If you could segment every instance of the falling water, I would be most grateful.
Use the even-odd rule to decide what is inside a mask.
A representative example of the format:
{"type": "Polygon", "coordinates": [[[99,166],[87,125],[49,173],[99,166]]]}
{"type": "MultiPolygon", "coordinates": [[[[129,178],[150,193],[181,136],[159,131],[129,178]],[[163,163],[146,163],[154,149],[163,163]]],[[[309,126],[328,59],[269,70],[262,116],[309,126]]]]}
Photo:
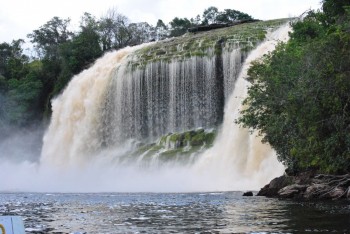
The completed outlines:
{"type": "Polygon", "coordinates": [[[289,25],[285,25],[275,31],[268,33],[266,41],[260,45],[250,53],[244,63],[239,76],[235,84],[235,88],[226,105],[223,124],[213,147],[205,152],[195,166],[196,169],[205,175],[209,175],[206,179],[210,181],[208,185],[209,190],[213,189],[226,190],[238,190],[244,188],[258,188],[265,183],[274,177],[281,175],[285,168],[277,161],[275,152],[271,149],[269,145],[261,143],[261,137],[257,136],[257,133],[250,134],[248,129],[242,128],[234,122],[240,116],[240,111],[244,108],[241,101],[246,97],[249,84],[246,80],[248,70],[252,61],[256,60],[269,52],[273,51],[278,42],[288,40],[289,25]]]}
{"type": "MultiPolygon", "coordinates": [[[[155,192],[206,191],[256,189],[273,177],[283,172],[283,166],[277,162],[275,154],[268,145],[263,145],[259,138],[236,125],[234,121],[239,115],[242,99],[246,96],[248,83],[245,79],[250,62],[273,50],[278,40],[287,40],[289,26],[285,26],[267,35],[267,39],[248,55],[236,45],[224,45],[221,56],[216,54],[209,48],[206,57],[191,57],[182,60],[174,59],[169,62],[161,61],[151,62],[143,68],[133,68],[130,63],[138,59],[133,52],[147,45],[143,45],[109,53],[99,60],[89,69],[74,77],[61,96],[57,97],[52,103],[53,113],[50,125],[45,135],[40,164],[25,163],[21,166],[20,175],[9,179],[12,183],[1,185],[0,189],[32,191],[83,192],[133,192],[148,191],[155,192]],[[217,126],[224,119],[213,147],[186,164],[159,161],[157,154],[152,156],[147,165],[140,163],[144,155],[131,156],[131,152],[136,149],[141,142],[151,142],[163,135],[200,127],[209,128],[217,126]],[[27,178],[31,183],[25,183],[18,178],[27,178]],[[222,64],[220,69],[217,64],[222,64]]],[[[0,175],[8,176],[14,168],[10,163],[4,163],[0,175]]]]}
{"type": "Polygon", "coordinates": [[[128,47],[116,52],[110,52],[96,62],[91,68],[86,70],[74,77],[65,90],[62,95],[53,100],[52,107],[53,112],[50,125],[44,137],[44,142],[42,152],[41,163],[46,164],[48,163],[56,166],[65,165],[75,165],[87,162],[101,147],[103,143],[101,139],[102,133],[100,132],[104,129],[104,123],[100,117],[100,113],[103,112],[105,100],[107,96],[106,91],[111,82],[112,77],[117,73],[116,68],[124,68],[127,61],[127,57],[134,51],[148,44],[134,47],[128,47]]]}

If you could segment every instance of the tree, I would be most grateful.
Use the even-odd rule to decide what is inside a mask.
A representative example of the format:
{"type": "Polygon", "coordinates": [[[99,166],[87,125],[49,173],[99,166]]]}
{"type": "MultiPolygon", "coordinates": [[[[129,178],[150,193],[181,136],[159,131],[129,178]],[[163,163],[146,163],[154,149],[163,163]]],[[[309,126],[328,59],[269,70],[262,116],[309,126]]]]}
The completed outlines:
{"type": "Polygon", "coordinates": [[[202,21],[200,15],[198,15],[194,18],[191,18],[190,20],[192,25],[197,26],[199,26],[200,25],[202,21]]]}
{"type": "Polygon", "coordinates": [[[0,75],[2,75],[5,79],[9,79],[13,78],[18,79],[22,77],[25,72],[25,69],[24,64],[28,62],[29,58],[25,55],[23,54],[23,50],[21,47],[24,42],[24,40],[20,39],[16,40],[13,40],[11,44],[9,44],[5,42],[0,44],[0,75]]]}
{"type": "Polygon", "coordinates": [[[190,28],[192,25],[190,21],[186,18],[180,18],[176,17],[170,22],[171,28],[170,36],[173,37],[175,37],[180,36],[186,33],[188,28],[190,28]]]}
{"type": "Polygon", "coordinates": [[[58,17],[53,17],[52,19],[38,29],[33,31],[33,33],[27,35],[30,39],[33,44],[42,63],[42,81],[43,88],[46,106],[44,107],[45,113],[49,114],[51,109],[50,103],[50,99],[53,97],[54,93],[52,92],[55,86],[57,80],[62,71],[61,65],[62,63],[62,58],[60,52],[60,47],[64,44],[69,42],[72,38],[74,34],[68,30],[70,19],[62,19],[58,17]]]}
{"type": "Polygon", "coordinates": [[[252,20],[253,18],[249,15],[245,13],[236,10],[230,9],[225,9],[224,12],[219,12],[216,17],[215,20],[216,23],[231,23],[235,21],[242,20],[252,20]]]}
{"type": "Polygon", "coordinates": [[[31,40],[35,47],[39,57],[49,59],[58,59],[58,47],[69,40],[73,34],[73,33],[68,30],[69,22],[70,24],[70,19],[61,19],[58,17],[53,17],[52,19],[38,29],[33,31],[33,33],[27,35],[31,40]]]}
{"type": "Polygon", "coordinates": [[[129,20],[127,17],[119,13],[116,8],[112,8],[107,11],[107,14],[100,19],[100,24],[99,30],[101,37],[103,51],[113,49],[111,48],[118,49],[122,48],[127,46],[129,42],[132,38],[131,32],[128,30],[129,20]]]}
{"type": "Polygon", "coordinates": [[[42,83],[39,78],[35,71],[30,71],[22,80],[12,79],[9,80],[8,94],[6,106],[7,112],[7,118],[10,124],[20,126],[24,126],[29,124],[29,123],[37,118],[40,111],[38,111],[39,107],[40,100],[39,99],[42,88],[42,83]]]}
{"type": "Polygon", "coordinates": [[[56,82],[55,82],[53,94],[59,93],[67,84],[70,80],[73,75],[80,72],[89,65],[96,59],[102,55],[102,50],[100,46],[100,36],[98,32],[99,25],[95,18],[90,14],[85,12],[81,19],[80,26],[80,31],[73,36],[72,40],[62,44],[59,49],[61,60],[61,71],[56,82]]]}
{"type": "Polygon", "coordinates": [[[213,6],[210,7],[204,10],[203,15],[203,19],[202,23],[203,25],[207,25],[211,24],[216,23],[216,19],[219,13],[218,8],[213,6]]]}
{"type": "Polygon", "coordinates": [[[156,38],[157,42],[158,40],[162,40],[168,37],[168,29],[167,27],[161,19],[158,19],[155,29],[156,38]]]}
{"type": "Polygon", "coordinates": [[[335,23],[337,19],[341,19],[342,17],[346,12],[346,7],[349,7],[350,5],[350,0],[342,0],[338,1],[334,0],[323,0],[323,2],[322,7],[326,22],[329,24],[331,24],[335,23]]]}
{"type": "Polygon", "coordinates": [[[156,33],[155,28],[150,25],[146,22],[142,22],[138,23],[135,23],[129,24],[128,30],[131,36],[131,38],[129,42],[127,43],[130,45],[136,45],[151,41],[152,39],[153,41],[156,37],[156,33]]]}
{"type": "MultiPolygon", "coordinates": [[[[337,14],[333,12],[333,24],[322,24],[328,12],[310,12],[304,20],[293,24],[293,31],[291,38],[287,44],[280,44],[274,52],[266,56],[260,61],[255,62],[248,73],[251,84],[248,91],[248,97],[243,101],[247,108],[241,111],[242,115],[237,121],[244,126],[258,130],[263,137],[264,141],[269,143],[277,152],[279,160],[289,168],[289,172],[298,172],[310,169],[330,173],[342,173],[350,171],[350,81],[350,36],[347,31],[350,18],[350,11],[339,10],[337,14]]],[[[330,4],[331,0],[325,0],[324,3],[330,4]]]]}
{"type": "Polygon", "coordinates": [[[203,11],[203,16],[202,25],[207,25],[217,23],[231,23],[235,21],[244,20],[252,20],[253,18],[249,15],[245,13],[232,9],[225,9],[224,11],[220,12],[219,13],[218,8],[212,6],[203,11]]]}

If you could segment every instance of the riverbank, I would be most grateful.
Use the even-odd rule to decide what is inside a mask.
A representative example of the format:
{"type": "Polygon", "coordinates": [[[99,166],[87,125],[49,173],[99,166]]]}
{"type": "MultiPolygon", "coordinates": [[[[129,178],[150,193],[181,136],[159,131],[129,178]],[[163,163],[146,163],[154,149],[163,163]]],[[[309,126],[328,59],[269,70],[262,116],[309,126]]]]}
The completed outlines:
{"type": "Polygon", "coordinates": [[[317,174],[313,172],[305,172],[298,175],[292,176],[284,175],[273,179],[270,183],[266,185],[258,192],[257,196],[261,196],[283,198],[290,198],[310,200],[311,199],[346,199],[350,200],[350,174],[338,175],[317,174]]]}

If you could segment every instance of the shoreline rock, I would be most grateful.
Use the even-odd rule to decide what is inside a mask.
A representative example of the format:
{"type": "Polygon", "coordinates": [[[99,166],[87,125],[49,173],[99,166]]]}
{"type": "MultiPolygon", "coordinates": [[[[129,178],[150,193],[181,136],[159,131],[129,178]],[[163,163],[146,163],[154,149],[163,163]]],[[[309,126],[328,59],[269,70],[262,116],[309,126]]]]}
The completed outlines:
{"type": "Polygon", "coordinates": [[[242,196],[253,196],[253,192],[251,191],[246,191],[248,192],[244,192],[242,196]]]}
{"type": "Polygon", "coordinates": [[[305,200],[316,199],[330,199],[334,200],[339,199],[346,199],[350,200],[350,174],[338,175],[332,175],[316,174],[313,172],[305,172],[298,175],[294,176],[283,175],[274,179],[268,184],[263,187],[257,194],[257,196],[262,196],[280,198],[305,199],[305,200]]]}

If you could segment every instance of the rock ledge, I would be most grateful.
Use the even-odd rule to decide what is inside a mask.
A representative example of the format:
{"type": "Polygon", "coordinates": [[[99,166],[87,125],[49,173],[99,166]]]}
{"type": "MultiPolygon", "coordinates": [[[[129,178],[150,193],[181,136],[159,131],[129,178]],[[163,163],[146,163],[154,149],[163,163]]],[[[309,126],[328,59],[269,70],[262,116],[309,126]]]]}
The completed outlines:
{"type": "Polygon", "coordinates": [[[340,175],[333,175],[315,174],[311,172],[300,173],[300,174],[296,176],[290,176],[284,175],[273,179],[270,183],[266,185],[258,192],[257,196],[261,196],[283,198],[310,199],[350,199],[350,174],[340,175]]]}

